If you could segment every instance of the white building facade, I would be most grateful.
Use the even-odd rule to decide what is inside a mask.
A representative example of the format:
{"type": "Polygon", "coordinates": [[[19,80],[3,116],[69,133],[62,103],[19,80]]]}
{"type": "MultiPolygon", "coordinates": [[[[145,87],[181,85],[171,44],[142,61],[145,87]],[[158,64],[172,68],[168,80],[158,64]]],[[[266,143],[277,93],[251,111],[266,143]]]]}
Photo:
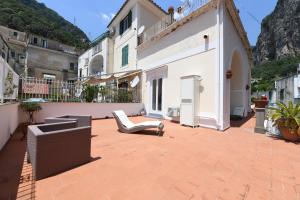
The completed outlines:
{"type": "Polygon", "coordinates": [[[142,71],[141,75],[142,101],[149,116],[153,115],[168,119],[177,120],[169,115],[170,108],[180,108],[183,101],[181,97],[181,77],[194,76],[201,77],[200,86],[197,91],[199,98],[197,103],[198,107],[195,115],[198,125],[220,130],[224,130],[230,127],[230,115],[234,114],[236,109],[241,110],[241,115],[246,116],[250,110],[250,84],[252,61],[251,49],[237,11],[232,0],[220,0],[188,1],[178,10],[182,16],[176,20],[171,8],[168,14],[151,0],[127,0],[109,25],[110,37],[112,41],[113,59],[111,66],[113,72],[136,70],[142,71]]]}
{"type": "Polygon", "coordinates": [[[105,33],[101,35],[92,42],[92,47],[85,52],[81,55],[79,56],[78,63],[78,77],[83,78],[90,76],[92,76],[110,73],[112,72],[113,59],[112,42],[111,38],[109,36],[109,32],[105,32],[105,33]]]}

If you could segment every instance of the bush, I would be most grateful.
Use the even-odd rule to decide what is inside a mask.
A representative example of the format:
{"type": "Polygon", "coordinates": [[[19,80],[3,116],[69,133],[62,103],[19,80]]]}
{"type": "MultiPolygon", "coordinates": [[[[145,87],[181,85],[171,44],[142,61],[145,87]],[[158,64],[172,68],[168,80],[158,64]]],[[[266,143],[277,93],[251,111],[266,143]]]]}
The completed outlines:
{"type": "Polygon", "coordinates": [[[83,95],[87,103],[88,102],[93,102],[94,99],[98,96],[99,88],[98,86],[87,84],[86,83],[83,87],[83,95]]]}

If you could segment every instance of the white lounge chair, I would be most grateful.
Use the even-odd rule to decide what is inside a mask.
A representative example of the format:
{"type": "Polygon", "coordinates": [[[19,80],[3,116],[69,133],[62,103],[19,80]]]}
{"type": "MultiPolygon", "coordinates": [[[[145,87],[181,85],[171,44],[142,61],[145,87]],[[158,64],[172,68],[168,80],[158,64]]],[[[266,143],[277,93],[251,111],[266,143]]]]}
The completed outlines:
{"type": "Polygon", "coordinates": [[[115,111],[112,113],[114,117],[116,120],[118,127],[121,132],[127,133],[131,133],[138,132],[144,130],[153,128],[157,128],[157,132],[159,136],[162,132],[164,127],[164,124],[160,121],[148,121],[140,123],[135,124],[129,120],[127,116],[124,111],[120,110],[116,111],[115,111]]]}

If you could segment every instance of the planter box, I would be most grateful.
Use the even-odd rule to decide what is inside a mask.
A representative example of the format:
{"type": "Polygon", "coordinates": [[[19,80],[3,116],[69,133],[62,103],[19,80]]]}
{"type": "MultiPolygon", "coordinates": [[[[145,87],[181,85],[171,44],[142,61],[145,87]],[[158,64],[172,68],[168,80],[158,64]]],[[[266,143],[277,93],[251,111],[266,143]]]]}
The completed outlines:
{"type": "Polygon", "coordinates": [[[293,142],[300,142],[300,137],[297,133],[297,132],[293,134],[291,132],[288,128],[284,127],[280,127],[279,129],[282,136],[285,140],[293,142]]]}
{"type": "Polygon", "coordinates": [[[257,108],[264,108],[268,105],[269,101],[267,100],[254,100],[255,106],[257,108]]]}

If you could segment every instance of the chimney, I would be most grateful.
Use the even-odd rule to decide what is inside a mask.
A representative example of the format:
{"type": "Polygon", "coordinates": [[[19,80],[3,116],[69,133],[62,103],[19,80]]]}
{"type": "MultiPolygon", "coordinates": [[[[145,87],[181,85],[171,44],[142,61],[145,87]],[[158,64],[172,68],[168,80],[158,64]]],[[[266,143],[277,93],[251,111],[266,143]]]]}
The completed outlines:
{"type": "Polygon", "coordinates": [[[171,20],[173,23],[174,19],[174,7],[172,6],[171,5],[168,9],[168,14],[171,16],[171,20]]]}

